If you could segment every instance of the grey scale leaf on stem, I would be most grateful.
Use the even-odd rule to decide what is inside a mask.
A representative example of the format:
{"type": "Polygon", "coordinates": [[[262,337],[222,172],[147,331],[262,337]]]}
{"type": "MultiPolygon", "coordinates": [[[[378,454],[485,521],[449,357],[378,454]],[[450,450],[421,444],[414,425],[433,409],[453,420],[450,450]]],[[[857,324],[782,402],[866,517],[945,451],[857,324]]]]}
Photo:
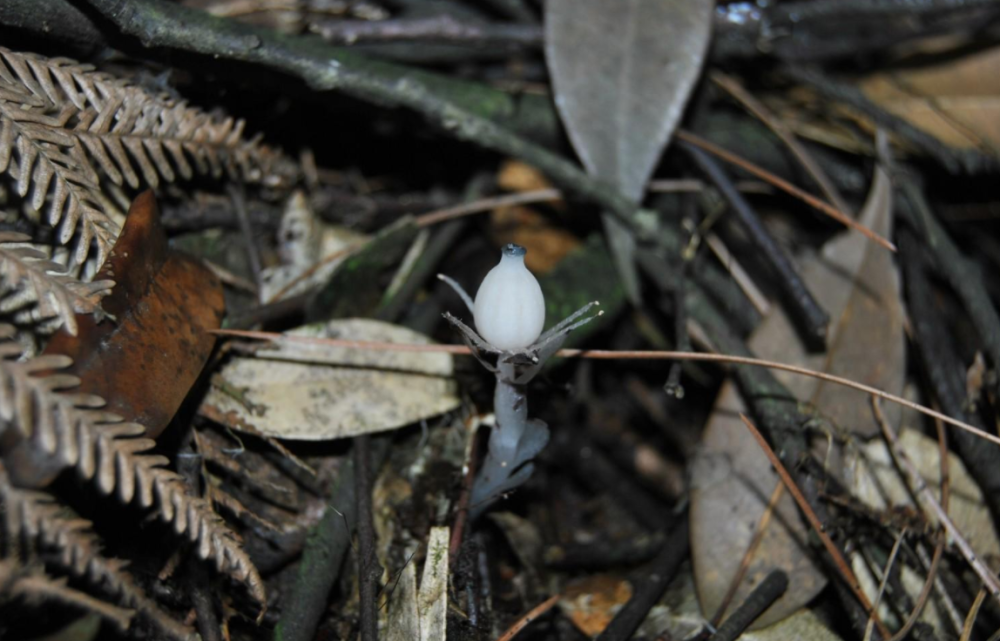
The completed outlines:
{"type": "Polygon", "coordinates": [[[508,243],[503,249],[500,263],[487,274],[473,300],[456,281],[444,275],[438,276],[456,291],[473,314],[476,331],[448,312],[443,315],[459,332],[479,362],[497,377],[494,399],[495,426],[490,435],[488,450],[472,489],[470,501],[470,518],[475,519],[497,500],[527,481],[535,468],[532,459],[545,447],[550,437],[545,422],[527,417],[527,386],[548,360],[558,351],[568,333],[604,313],[586,315],[598,302],[590,302],[543,333],[545,317],[545,301],[538,282],[524,264],[526,248],[508,243]],[[497,355],[495,365],[488,359],[491,354],[497,355]]]}

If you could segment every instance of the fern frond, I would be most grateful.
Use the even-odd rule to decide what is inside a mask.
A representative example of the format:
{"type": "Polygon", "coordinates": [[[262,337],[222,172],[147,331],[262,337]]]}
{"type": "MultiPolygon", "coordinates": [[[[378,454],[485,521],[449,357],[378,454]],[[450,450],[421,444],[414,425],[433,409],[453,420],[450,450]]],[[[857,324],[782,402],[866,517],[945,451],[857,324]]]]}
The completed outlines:
{"type": "Polygon", "coordinates": [[[102,179],[137,190],[142,183],[155,188],[163,181],[170,182],[198,174],[275,184],[294,179],[297,172],[292,163],[281,154],[260,144],[259,138],[243,138],[244,121],[214,116],[163,95],[155,95],[140,87],[68,59],[44,57],[0,48],[0,170],[15,181],[17,194],[30,197],[32,208],[46,211],[48,223],[59,228],[58,238],[63,244],[78,236],[73,262],[78,265],[87,258],[92,241],[96,241],[98,263],[102,263],[118,232],[114,207],[101,191],[102,179]]]}
{"type": "MultiPolygon", "coordinates": [[[[13,429],[35,450],[55,459],[63,467],[74,467],[84,479],[93,480],[103,494],[115,493],[123,503],[137,502],[142,508],[154,508],[163,520],[172,524],[174,531],[196,543],[198,555],[204,559],[212,558],[218,570],[244,583],[261,606],[265,604],[264,586],[259,574],[234,533],[203,498],[187,495],[181,477],[165,467],[169,462],[165,457],[148,454],[156,442],[142,436],[145,431],[141,424],[124,422],[118,415],[100,409],[105,403],[100,397],[70,391],[80,382],[77,377],[57,372],[72,363],[68,356],[44,355],[22,362],[13,361],[21,349],[15,342],[0,341],[0,442],[5,431],[13,429]]],[[[14,329],[0,325],[0,339],[11,336],[14,329]]]]}
{"type": "Polygon", "coordinates": [[[145,616],[165,637],[182,641],[194,641],[194,631],[171,617],[150,600],[124,569],[126,564],[123,560],[105,558],[101,553],[97,537],[91,530],[91,523],[85,519],[66,517],[64,508],[50,495],[43,492],[16,488],[10,482],[2,465],[0,465],[0,497],[6,506],[3,515],[8,536],[12,539],[19,538],[30,544],[58,551],[61,566],[117,599],[121,606],[133,609],[145,616]]]}
{"type": "Polygon", "coordinates": [[[97,614],[115,624],[120,630],[125,631],[130,627],[133,611],[117,607],[94,598],[84,593],[68,587],[65,579],[52,579],[36,569],[22,567],[13,559],[0,560],[0,597],[6,596],[23,599],[30,605],[40,605],[46,601],[56,601],[97,614]]]}
{"type": "Polygon", "coordinates": [[[115,281],[105,280],[84,283],[65,272],[65,267],[49,259],[40,251],[32,247],[18,244],[31,241],[28,235],[12,232],[0,232],[0,281],[2,288],[0,303],[0,313],[18,312],[14,318],[15,322],[30,321],[35,322],[58,317],[68,333],[75,336],[78,330],[75,314],[100,313],[100,298],[110,293],[115,281]],[[24,307],[29,305],[33,307],[24,312],[24,307]]]}

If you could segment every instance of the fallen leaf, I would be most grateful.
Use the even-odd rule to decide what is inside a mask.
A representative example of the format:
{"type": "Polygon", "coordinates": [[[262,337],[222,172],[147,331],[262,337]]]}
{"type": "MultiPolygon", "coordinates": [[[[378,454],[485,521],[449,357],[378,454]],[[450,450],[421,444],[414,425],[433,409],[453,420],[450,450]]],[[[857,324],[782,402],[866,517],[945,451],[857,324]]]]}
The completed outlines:
{"type": "Polygon", "coordinates": [[[109,318],[99,321],[91,314],[77,314],[78,334],[74,336],[65,331],[55,334],[44,353],[68,355],[74,363],[64,372],[81,378],[78,392],[98,395],[107,400],[107,410],[145,426],[148,437],[155,438],[168,424],[200,374],[214,347],[215,337],[208,331],[219,328],[224,312],[222,284],[199,260],[169,249],[153,193],[147,190],[133,201],[120,236],[95,279],[116,281],[110,294],[103,299],[102,305],[109,318]]]}
{"type": "MultiPolygon", "coordinates": [[[[642,200],[644,189],[697,81],[708,46],[715,3],[709,0],[625,0],[617,3],[604,0],[550,0],[546,3],[545,50],[557,107],[572,142],[589,174],[617,185],[625,196],[638,203],[642,200]]],[[[635,239],[628,227],[609,214],[602,215],[613,258],[630,300],[639,301],[638,276],[634,259],[635,239]]]]}
{"type": "MultiPolygon", "coordinates": [[[[272,348],[260,349],[254,357],[236,356],[220,369],[202,406],[233,429],[242,430],[248,426],[268,436],[287,439],[326,440],[390,430],[452,410],[459,405],[451,355],[440,353],[420,353],[325,347],[287,342],[272,348]]],[[[341,319],[302,327],[287,333],[291,335],[352,339],[366,341],[429,344],[428,338],[409,329],[370,319],[341,319]]]]}
{"type": "MultiPolygon", "coordinates": [[[[810,354],[798,340],[790,321],[776,305],[751,338],[748,344],[757,356],[836,374],[900,395],[905,371],[905,350],[898,276],[890,253],[857,234],[844,232],[826,244],[819,256],[803,262],[803,278],[831,317],[827,354],[810,354]]],[[[779,479],[739,419],[739,413],[747,411],[733,382],[725,382],[703,436],[702,446],[693,465],[691,522],[693,559],[699,598],[706,616],[712,616],[721,604],[779,479]]],[[[782,496],[747,573],[728,608],[736,607],[771,570],[781,569],[789,576],[789,589],[753,624],[756,629],[783,619],[808,603],[826,585],[826,575],[815,566],[807,541],[808,532],[790,495],[782,496]]],[[[864,398],[854,392],[852,396],[814,379],[780,372],[774,373],[797,399],[810,405],[841,428],[869,438],[880,431],[864,398]]],[[[891,235],[891,184],[887,175],[879,168],[860,221],[884,236],[891,235]]],[[[894,421],[899,415],[897,407],[889,418],[894,421]]]]}
{"type": "Polygon", "coordinates": [[[950,146],[963,149],[977,148],[996,154],[1000,151],[1000,47],[987,50],[938,63],[873,74],[860,82],[860,88],[875,103],[950,146]]]}

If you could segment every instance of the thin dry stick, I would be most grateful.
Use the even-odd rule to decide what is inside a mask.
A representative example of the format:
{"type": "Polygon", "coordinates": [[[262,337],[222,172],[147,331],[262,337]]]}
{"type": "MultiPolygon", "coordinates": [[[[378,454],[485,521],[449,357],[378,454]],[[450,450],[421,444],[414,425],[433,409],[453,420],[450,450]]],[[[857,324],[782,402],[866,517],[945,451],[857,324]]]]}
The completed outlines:
{"type": "Polygon", "coordinates": [[[563,196],[558,189],[542,189],[479,199],[451,207],[435,211],[416,217],[415,224],[419,227],[425,227],[463,216],[492,210],[501,207],[506,207],[558,200],[562,200],[563,196]]]}
{"type": "Polygon", "coordinates": [[[793,132],[778,118],[774,115],[736,80],[718,71],[713,71],[710,75],[711,80],[728,92],[750,112],[772,130],[784,143],[817,183],[829,201],[840,211],[849,212],[850,208],[835,186],[813,157],[800,143],[793,132]]]}
{"type": "MultiPolygon", "coordinates": [[[[900,641],[906,637],[916,623],[928,601],[931,592],[934,587],[936,574],[944,551],[946,541],[944,536],[939,536],[932,559],[928,567],[926,579],[912,611],[903,625],[889,641],[900,641]]],[[[946,437],[943,423],[939,420],[935,420],[935,424],[939,449],[940,487],[942,509],[947,513],[950,500],[950,475],[946,437]]],[[[942,527],[938,526],[939,533],[942,527]]]]}
{"type": "Polygon", "coordinates": [[[899,443],[897,437],[888,424],[881,410],[880,404],[877,398],[872,398],[872,407],[883,434],[890,447],[890,451],[898,466],[904,471],[910,482],[911,489],[921,496],[934,514],[944,526],[967,561],[993,597],[1000,603],[1000,582],[976,554],[964,536],[942,507],[899,443]]]}
{"type": "Polygon", "coordinates": [[[531,610],[515,623],[496,640],[499,641],[509,641],[515,637],[520,631],[540,616],[548,611],[558,602],[560,595],[554,595],[531,610]]]}
{"type": "Polygon", "coordinates": [[[320,259],[314,264],[293,279],[280,290],[269,298],[266,304],[274,303],[282,298],[297,285],[311,276],[323,267],[333,261],[344,257],[364,247],[366,243],[359,243],[337,251],[320,259]]]}
{"type": "Polygon", "coordinates": [[[969,641],[974,625],[976,619],[987,594],[985,587],[981,587],[969,611],[965,620],[959,641],[969,641]]]}
{"type": "Polygon", "coordinates": [[[759,547],[778,502],[784,493],[784,484],[779,480],[776,484],[764,512],[758,522],[752,538],[742,559],[739,567],[729,585],[722,601],[710,621],[711,628],[717,628],[733,599],[749,568],[753,558],[759,547]]]}
{"type": "MultiPolygon", "coordinates": [[[[764,367],[810,377],[851,388],[900,405],[949,424],[1000,445],[1000,437],[989,433],[937,411],[876,388],[841,377],[801,367],[763,359],[719,354],[676,351],[621,351],[607,350],[561,349],[554,355],[564,358],[584,358],[602,360],[676,360],[698,362],[711,362],[764,367]]],[[[414,352],[445,353],[460,355],[472,355],[471,350],[467,346],[453,345],[428,345],[393,343],[287,335],[270,332],[243,330],[217,329],[208,332],[218,335],[239,337],[278,342],[282,341],[331,347],[414,352]]]]}
{"type": "MultiPolygon", "coordinates": [[[[564,195],[559,189],[549,188],[488,197],[429,212],[416,217],[415,224],[419,227],[425,227],[468,215],[487,212],[497,208],[563,200],[564,195]]],[[[650,181],[646,191],[654,193],[701,192],[705,186],[702,181],[695,179],[662,179],[650,181]]],[[[769,187],[759,182],[744,181],[736,185],[741,191],[760,192],[769,187]]]]}
{"type": "Polygon", "coordinates": [[[721,239],[713,232],[705,235],[705,242],[714,254],[762,317],[767,315],[770,310],[770,304],[765,296],[756,285],[750,276],[742,266],[732,255],[721,239]]]}
{"type": "Polygon", "coordinates": [[[711,154],[716,156],[725,161],[738,166],[783,190],[833,218],[844,225],[854,229],[885,248],[895,252],[897,248],[893,243],[856,221],[840,210],[791,184],[783,179],[708,141],[688,131],[679,129],[675,133],[675,137],[698,147],[711,154]]]}
{"type": "Polygon", "coordinates": [[[884,571],[876,597],[872,607],[872,616],[869,616],[864,637],[864,641],[870,641],[874,627],[874,614],[877,610],[883,597],[887,585],[898,553],[906,534],[906,529],[904,528],[897,538],[892,549],[884,571]]]}
{"type": "Polygon", "coordinates": [[[758,443],[794,499],[819,537],[841,575],[863,608],[873,619],[883,639],[891,635],[861,588],[859,582],[838,548],[827,533],[825,528],[792,478],[785,467],[753,423],[746,415],[741,413],[740,417],[758,443]]]}

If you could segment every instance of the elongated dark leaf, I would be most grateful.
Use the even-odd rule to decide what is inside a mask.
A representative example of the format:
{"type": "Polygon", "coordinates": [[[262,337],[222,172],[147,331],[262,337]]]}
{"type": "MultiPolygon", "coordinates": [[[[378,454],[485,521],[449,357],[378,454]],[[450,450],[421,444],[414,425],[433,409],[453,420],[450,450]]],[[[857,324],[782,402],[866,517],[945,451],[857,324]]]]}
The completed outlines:
{"type": "MultiPolygon", "coordinates": [[[[546,16],[546,55],[556,96],[557,105],[572,142],[585,167],[593,176],[615,183],[627,197],[639,202],[658,159],[677,123],[700,71],[708,45],[714,1],[708,0],[548,0],[546,16]]],[[[634,235],[616,220],[605,214],[604,221],[616,263],[630,297],[638,300],[638,281],[633,257],[635,245],[634,235]]]]}

